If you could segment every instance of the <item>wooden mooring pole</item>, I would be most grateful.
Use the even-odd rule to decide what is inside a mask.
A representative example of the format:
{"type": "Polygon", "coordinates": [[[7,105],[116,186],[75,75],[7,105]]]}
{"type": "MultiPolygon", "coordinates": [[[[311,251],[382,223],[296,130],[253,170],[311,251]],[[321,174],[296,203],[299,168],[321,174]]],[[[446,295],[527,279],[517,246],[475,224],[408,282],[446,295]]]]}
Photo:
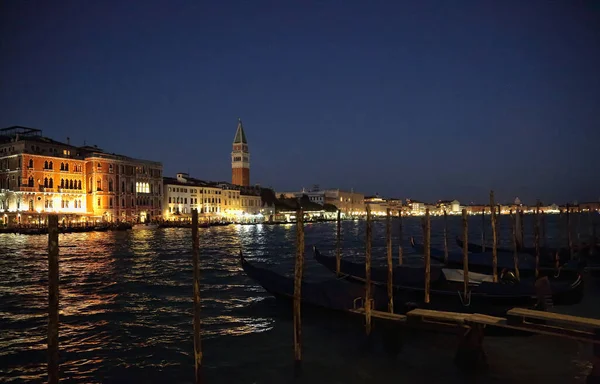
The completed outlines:
{"type": "Polygon", "coordinates": [[[399,242],[398,257],[399,265],[402,265],[403,263],[403,228],[402,213],[402,209],[400,209],[399,214],[399,242]]]}
{"type": "Polygon", "coordinates": [[[519,246],[517,238],[517,230],[518,210],[516,210],[514,216],[512,210],[509,211],[511,222],[512,233],[513,243],[513,257],[516,280],[520,280],[519,266],[518,251],[519,246]]]}
{"type": "Polygon", "coordinates": [[[303,211],[300,207],[296,213],[296,255],[295,264],[294,287],[293,315],[294,325],[294,348],[295,368],[299,369],[302,358],[301,317],[301,291],[303,271],[305,241],[304,238],[304,232],[303,211]]]}
{"type": "Polygon", "coordinates": [[[497,257],[497,225],[496,218],[497,220],[496,211],[494,197],[494,192],[490,190],[490,208],[491,214],[492,236],[493,236],[492,243],[492,255],[493,277],[493,282],[498,282],[498,277],[497,264],[498,266],[497,257]]]}
{"type": "Polygon", "coordinates": [[[519,213],[520,225],[519,229],[520,233],[520,247],[523,248],[525,247],[525,243],[524,226],[524,210],[520,208],[519,213]]]}
{"type": "Polygon", "coordinates": [[[597,239],[596,238],[596,222],[594,218],[594,213],[590,214],[591,235],[591,244],[589,252],[590,252],[590,256],[594,254],[596,250],[597,239]]]}
{"type": "Polygon", "coordinates": [[[538,199],[536,206],[535,220],[534,227],[535,254],[535,278],[537,279],[539,275],[540,250],[540,202],[538,199]]]}
{"type": "Polygon", "coordinates": [[[430,255],[431,239],[430,214],[429,208],[427,208],[425,214],[425,218],[423,227],[424,231],[424,244],[425,248],[424,252],[425,270],[425,289],[424,302],[428,304],[430,301],[430,295],[431,273],[431,259],[430,255]]]}
{"type": "Polygon", "coordinates": [[[468,256],[468,221],[467,210],[463,208],[462,213],[463,238],[464,243],[463,250],[463,264],[464,286],[464,291],[463,289],[464,297],[463,295],[465,301],[467,299],[469,282],[469,277],[468,273],[469,269],[468,256]]]}
{"type": "Polygon", "coordinates": [[[389,208],[387,210],[386,234],[387,252],[387,265],[388,269],[387,282],[388,304],[388,310],[390,313],[394,313],[393,296],[393,258],[391,230],[391,212],[389,208]]]}
{"type": "Polygon", "coordinates": [[[581,209],[580,205],[577,206],[576,233],[576,250],[577,248],[579,254],[581,247],[581,209]]]}
{"type": "Polygon", "coordinates": [[[481,216],[482,217],[481,230],[481,236],[482,252],[485,252],[486,247],[485,242],[485,206],[484,204],[481,216]]]}
{"type": "Polygon", "coordinates": [[[336,247],[336,273],[338,277],[340,276],[341,258],[341,210],[338,209],[337,214],[337,226],[336,247]]]}
{"type": "Polygon", "coordinates": [[[201,345],[201,329],[200,314],[201,310],[200,293],[200,264],[199,259],[198,210],[193,208],[192,213],[192,242],[193,286],[193,293],[194,297],[193,308],[194,317],[193,315],[194,350],[195,372],[195,383],[198,384],[202,382],[202,357],[203,357],[201,345]]]}
{"type": "Polygon", "coordinates": [[[445,208],[443,212],[444,218],[444,264],[448,264],[448,233],[447,212],[445,208]]]}
{"type": "Polygon", "coordinates": [[[569,204],[567,204],[566,209],[567,230],[567,239],[570,256],[571,261],[574,257],[573,245],[572,232],[571,220],[570,211],[571,210],[569,204]]]}
{"type": "Polygon", "coordinates": [[[547,243],[546,226],[546,222],[545,213],[542,209],[540,213],[541,227],[541,232],[542,246],[546,251],[547,249],[547,243]]]}
{"type": "Polygon", "coordinates": [[[49,298],[48,307],[49,312],[48,329],[48,384],[57,384],[59,381],[59,341],[58,337],[59,329],[59,246],[58,239],[59,235],[58,222],[58,215],[52,213],[48,218],[48,285],[49,298]]]}
{"type": "Polygon", "coordinates": [[[369,206],[367,205],[366,209],[367,217],[365,242],[366,240],[365,267],[365,279],[366,283],[365,288],[365,297],[364,301],[365,315],[365,327],[366,335],[370,337],[371,331],[371,296],[372,298],[371,289],[371,250],[372,234],[371,211],[369,206]]]}

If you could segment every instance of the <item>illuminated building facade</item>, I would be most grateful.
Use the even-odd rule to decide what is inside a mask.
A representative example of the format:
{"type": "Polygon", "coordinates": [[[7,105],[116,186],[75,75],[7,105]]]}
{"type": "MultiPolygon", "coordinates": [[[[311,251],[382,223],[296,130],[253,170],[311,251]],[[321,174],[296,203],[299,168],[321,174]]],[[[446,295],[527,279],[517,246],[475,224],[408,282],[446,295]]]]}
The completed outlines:
{"type": "Polygon", "coordinates": [[[161,218],[163,198],[162,183],[162,164],[157,162],[135,159],[120,155],[108,154],[95,147],[85,147],[87,152],[86,163],[87,191],[88,205],[93,213],[94,217],[100,218],[105,221],[116,221],[147,222],[161,218]]]}
{"type": "Polygon", "coordinates": [[[72,221],[113,221],[117,220],[136,221],[147,211],[149,215],[161,215],[162,164],[111,154],[107,154],[97,147],[79,147],[71,145],[69,139],[64,143],[42,136],[42,130],[18,126],[0,129],[0,222],[12,224],[38,222],[44,220],[47,213],[59,213],[61,222],[66,223],[72,221]],[[121,190],[121,181],[144,182],[159,187],[148,193],[138,192],[127,184],[129,189],[121,190]],[[127,200],[122,201],[127,209],[123,209],[119,203],[121,197],[134,198],[126,204],[127,200]],[[152,196],[153,199],[140,201],[139,197],[152,196]],[[131,177],[125,177],[126,169],[131,173],[131,177]],[[136,173],[135,169],[142,169],[141,173],[136,173]]]}
{"type": "Polygon", "coordinates": [[[231,221],[240,221],[247,216],[257,215],[261,213],[262,203],[260,192],[251,187],[246,188],[223,182],[211,182],[189,177],[188,173],[178,173],[176,178],[165,177],[163,181],[164,199],[164,207],[163,216],[167,221],[190,220],[192,209],[198,209],[200,219],[221,219],[231,221]]]}
{"type": "Polygon", "coordinates": [[[240,118],[237,128],[233,143],[233,150],[231,154],[232,162],[232,184],[240,186],[250,186],[250,161],[249,163],[250,155],[248,145],[244,129],[240,118]]]}

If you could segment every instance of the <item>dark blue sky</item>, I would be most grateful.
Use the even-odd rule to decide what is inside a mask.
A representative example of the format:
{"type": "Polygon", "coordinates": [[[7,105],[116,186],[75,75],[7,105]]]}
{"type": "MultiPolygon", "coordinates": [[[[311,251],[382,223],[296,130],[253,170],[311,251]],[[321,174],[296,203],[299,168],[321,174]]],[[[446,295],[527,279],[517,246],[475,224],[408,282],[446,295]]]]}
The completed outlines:
{"type": "Polygon", "coordinates": [[[189,170],[193,177],[230,180],[230,153],[238,116],[244,121],[251,152],[251,182],[287,191],[314,184],[424,200],[449,199],[487,201],[489,189],[495,189],[498,199],[553,202],[600,199],[600,2],[566,1],[270,1],[28,1],[8,0],[0,2],[0,126],[21,125],[41,128],[47,136],[81,145],[84,140],[110,151],[163,162],[166,175],[189,170]]]}

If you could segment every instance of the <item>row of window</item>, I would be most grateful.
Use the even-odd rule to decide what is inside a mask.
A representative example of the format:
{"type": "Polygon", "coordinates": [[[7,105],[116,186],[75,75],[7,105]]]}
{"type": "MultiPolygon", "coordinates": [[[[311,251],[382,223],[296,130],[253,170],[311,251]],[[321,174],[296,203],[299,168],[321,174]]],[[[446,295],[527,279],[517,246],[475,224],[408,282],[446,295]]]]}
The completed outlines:
{"type": "MultiPolygon", "coordinates": [[[[199,213],[216,213],[220,212],[220,208],[218,207],[208,207],[206,208],[200,208],[199,213]]],[[[181,210],[177,207],[169,207],[169,212],[177,214],[184,213],[184,214],[189,213],[187,208],[185,207],[181,210]]]]}
{"type": "MultiPolygon", "coordinates": [[[[222,190],[205,189],[207,190],[191,188],[189,190],[190,193],[211,194],[222,194],[222,190]]],[[[176,187],[168,187],[168,192],[179,192],[188,193],[188,188],[176,187]]],[[[231,192],[230,195],[231,197],[231,192]]]]}
{"type": "MultiPolygon", "coordinates": [[[[43,169],[46,170],[53,170],[53,161],[44,161],[44,165],[43,169]]],[[[67,163],[61,162],[60,166],[60,170],[63,171],[69,171],[69,163],[67,163]]],[[[78,164],[74,164],[76,165],[73,165],[73,171],[76,172],[82,172],[82,165],[78,164]]],[[[28,168],[34,168],[34,160],[30,159],[28,164],[28,168]]]]}
{"type": "MultiPolygon", "coordinates": [[[[136,199],[132,198],[130,208],[138,206],[149,206],[154,208],[154,200],[150,198],[146,197],[137,197],[136,199]]],[[[108,208],[113,208],[113,198],[109,196],[108,203],[108,208]]],[[[102,202],[101,198],[97,198],[97,208],[102,208],[102,202]]],[[[121,201],[121,208],[126,208],[126,199],[122,198],[121,201]]],[[[159,200],[158,205],[159,210],[163,206],[159,200]]]]}

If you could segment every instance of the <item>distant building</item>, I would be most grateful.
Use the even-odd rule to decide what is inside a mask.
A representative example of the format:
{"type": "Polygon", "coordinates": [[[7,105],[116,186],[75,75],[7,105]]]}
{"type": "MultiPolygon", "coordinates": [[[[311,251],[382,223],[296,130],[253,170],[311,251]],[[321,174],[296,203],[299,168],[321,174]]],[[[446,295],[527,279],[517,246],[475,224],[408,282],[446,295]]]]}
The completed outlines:
{"type": "Polygon", "coordinates": [[[343,214],[348,216],[355,215],[365,215],[365,201],[364,194],[357,193],[353,191],[343,191],[339,189],[330,189],[322,190],[317,186],[313,186],[312,190],[303,189],[296,192],[277,192],[276,194],[277,198],[293,198],[300,199],[304,194],[308,197],[310,201],[321,205],[328,204],[336,206],[343,214]]]}
{"type": "Polygon", "coordinates": [[[246,217],[262,214],[262,202],[260,194],[260,188],[252,187],[242,187],[224,182],[212,182],[189,177],[188,173],[178,173],[176,178],[165,177],[163,180],[164,184],[164,204],[165,210],[163,215],[166,220],[190,220],[192,209],[198,209],[199,217],[207,219],[214,218],[235,221],[241,221],[246,217]]]}
{"type": "Polygon", "coordinates": [[[397,199],[387,199],[380,196],[377,194],[374,196],[365,196],[365,205],[369,207],[373,215],[387,215],[387,210],[390,209],[390,214],[394,215],[398,215],[402,208],[402,204],[401,200],[397,199]]]}
{"type": "Polygon", "coordinates": [[[242,186],[250,186],[250,155],[246,135],[240,118],[239,120],[233,143],[233,150],[231,154],[232,162],[232,184],[242,186]]]}

